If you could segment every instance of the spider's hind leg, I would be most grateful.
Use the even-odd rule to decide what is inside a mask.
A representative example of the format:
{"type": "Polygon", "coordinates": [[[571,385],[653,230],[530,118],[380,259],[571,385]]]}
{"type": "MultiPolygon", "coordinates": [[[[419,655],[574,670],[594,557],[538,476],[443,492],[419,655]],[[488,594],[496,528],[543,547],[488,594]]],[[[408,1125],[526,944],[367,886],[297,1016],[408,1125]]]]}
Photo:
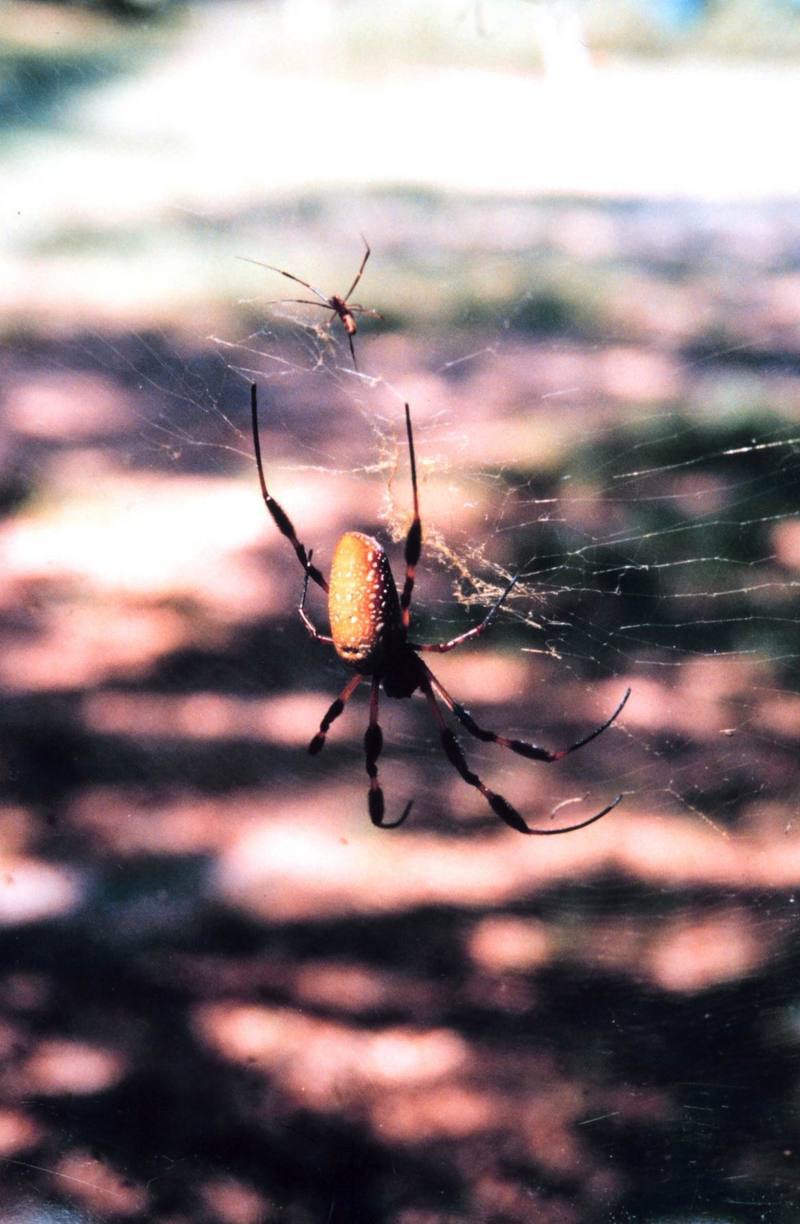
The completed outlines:
{"type": "Polygon", "coordinates": [[[428,672],[420,683],[440,732],[442,747],[448,759],[465,782],[479,790],[495,813],[507,824],[516,831],[527,835],[548,836],[564,834],[583,828],[601,819],[617,806],[623,795],[618,796],[605,808],[584,820],[571,825],[549,829],[528,826],[517,810],[502,796],[490,790],[475,772],[470,769],[463,752],[454,734],[447,726],[437,703],[428,672]]]}
{"type": "Polygon", "coordinates": [[[627,689],[621,701],[612,713],[605,721],[579,740],[565,749],[553,751],[525,741],[507,737],[480,726],[465,707],[454,700],[430,669],[426,667],[427,675],[441,698],[449,709],[471,735],[484,742],[492,742],[504,747],[526,758],[549,763],[554,763],[589,743],[603,733],[617,718],[626,704],[631,694],[631,688],[627,689]]]}
{"type": "Polygon", "coordinates": [[[354,371],[359,372],[353,340],[353,333],[347,328],[347,335],[354,371]]]}
{"type": "Polygon", "coordinates": [[[383,735],[378,719],[380,679],[375,676],[372,681],[369,724],[363,740],[366,758],[366,770],[370,780],[368,795],[368,808],[371,821],[377,827],[387,829],[396,828],[405,821],[413,804],[413,800],[408,802],[400,817],[394,822],[384,822],[385,806],[383,792],[378,781],[377,761],[383,746],[383,735]]]}

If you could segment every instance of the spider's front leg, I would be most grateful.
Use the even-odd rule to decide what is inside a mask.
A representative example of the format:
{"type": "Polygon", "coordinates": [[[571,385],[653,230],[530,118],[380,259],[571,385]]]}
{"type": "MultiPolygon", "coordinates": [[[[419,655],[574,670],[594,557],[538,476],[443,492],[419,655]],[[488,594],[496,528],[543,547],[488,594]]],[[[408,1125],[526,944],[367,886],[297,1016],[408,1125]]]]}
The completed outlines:
{"type": "Polygon", "coordinates": [[[328,585],[320,570],[311,564],[310,555],[297,537],[294,526],[286,513],[270,494],[267,487],[263,469],[258,425],[257,384],[251,384],[251,420],[256,461],[262,496],[266,507],[279,531],[289,540],[305,573],[327,593],[328,585]]]}
{"type": "Polygon", "coordinates": [[[319,730],[309,743],[308,751],[313,755],[318,754],[324,746],[327,733],[333,721],[339,717],[343,711],[346,704],[364,677],[357,673],[351,679],[328,709],[321,722],[319,730]]]}
{"type": "Polygon", "coordinates": [[[413,436],[409,405],[405,403],[405,417],[410,460],[414,513],[413,519],[406,538],[405,549],[406,575],[400,601],[402,623],[403,629],[407,631],[410,623],[410,607],[415,579],[416,569],[421,553],[422,533],[418,494],[417,477],[413,436]]]}
{"type": "Polygon", "coordinates": [[[412,644],[414,649],[421,652],[445,653],[457,648],[467,641],[478,637],[489,628],[501,607],[516,585],[520,577],[519,572],[510,581],[494,604],[490,608],[481,622],[453,638],[443,643],[421,644],[412,644]]]}
{"type": "MultiPolygon", "coordinates": [[[[333,645],[334,641],[332,637],[320,633],[316,628],[305,611],[305,606],[307,595],[309,576],[309,570],[306,569],[304,579],[301,601],[298,607],[298,613],[311,638],[326,645],[333,645]]],[[[310,563],[313,556],[313,550],[309,550],[308,555],[308,562],[310,563]]]]}

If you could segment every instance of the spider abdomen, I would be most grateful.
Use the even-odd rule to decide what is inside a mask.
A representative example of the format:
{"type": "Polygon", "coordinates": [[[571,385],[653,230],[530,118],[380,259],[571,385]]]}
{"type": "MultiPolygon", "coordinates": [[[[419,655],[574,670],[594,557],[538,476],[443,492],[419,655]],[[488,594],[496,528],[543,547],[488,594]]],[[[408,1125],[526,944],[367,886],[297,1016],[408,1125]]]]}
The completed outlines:
{"type": "Polygon", "coordinates": [[[347,532],[338,541],[332,561],[329,584],[328,605],[331,633],[336,651],[345,662],[359,671],[370,674],[380,667],[387,653],[402,635],[399,599],[386,552],[377,540],[360,532],[347,532]]]}

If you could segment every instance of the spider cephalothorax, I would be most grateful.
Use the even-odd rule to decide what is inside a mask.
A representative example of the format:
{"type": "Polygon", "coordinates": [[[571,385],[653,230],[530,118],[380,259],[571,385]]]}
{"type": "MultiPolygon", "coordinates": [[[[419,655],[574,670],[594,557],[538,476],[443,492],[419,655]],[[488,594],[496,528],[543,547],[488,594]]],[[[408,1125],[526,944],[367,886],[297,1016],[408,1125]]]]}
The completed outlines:
{"type": "Polygon", "coordinates": [[[469,767],[458,741],[444,720],[436,695],[474,738],[498,744],[526,758],[551,763],[584,746],[604,732],[618,716],[630,696],[629,688],[609,718],[568,748],[554,752],[525,741],[509,738],[479,726],[466,708],[454,701],[419,655],[424,652],[446,652],[485,632],[518,580],[515,576],[479,624],[444,643],[422,644],[409,641],[410,607],[422,539],[413,435],[409,407],[404,408],[410,460],[414,513],[405,544],[405,580],[399,597],[386,552],[376,539],[360,532],[348,532],[340,537],[334,553],[329,583],[312,563],[313,554],[299,541],[290,519],[268,491],[263,471],[258,426],[256,385],[251,386],[251,410],[255,453],[263,500],[278,529],[290,541],[304,571],[303,592],[298,612],[312,638],[334,647],[341,659],[356,672],[324,715],[308,749],[313,755],[322,750],[330,726],[339,715],[363,679],[371,678],[369,722],[364,738],[367,773],[369,777],[368,809],[375,826],[394,829],[405,820],[413,804],[409,802],[400,817],[392,823],[384,822],[385,804],[376,766],[384,742],[378,719],[380,685],[390,698],[408,698],[419,688],[424,694],[440,734],[441,745],[449,761],[467,783],[481,792],[494,812],[516,831],[533,835],[557,835],[583,828],[604,816],[620,803],[621,794],[601,811],[577,823],[556,828],[531,828],[507,800],[489,789],[469,767]],[[331,636],[320,634],[304,610],[309,579],[327,593],[331,636]]]}

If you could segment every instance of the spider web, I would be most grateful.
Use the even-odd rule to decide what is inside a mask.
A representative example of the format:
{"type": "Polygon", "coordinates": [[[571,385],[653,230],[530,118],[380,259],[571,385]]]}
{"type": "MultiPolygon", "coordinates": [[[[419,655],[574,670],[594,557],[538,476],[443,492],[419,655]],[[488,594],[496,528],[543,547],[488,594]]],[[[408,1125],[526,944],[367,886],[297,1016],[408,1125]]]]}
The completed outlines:
{"type": "MultiPolygon", "coordinates": [[[[234,478],[256,491],[245,402],[248,382],[260,384],[269,482],[324,569],[340,531],[357,525],[399,545],[409,522],[410,492],[401,403],[411,401],[417,440],[426,546],[414,605],[415,637],[443,641],[477,621],[516,572],[521,579],[491,633],[469,650],[469,662],[436,660],[450,691],[498,730],[559,747],[605,717],[629,684],[636,697],[617,728],[585,753],[585,766],[564,780],[552,769],[533,779],[495,749],[469,741],[469,757],[492,784],[541,816],[563,804],[619,793],[651,810],[700,816],[722,831],[754,812],[778,812],[790,824],[795,810],[780,774],[773,794],[762,769],[765,744],[779,755],[796,675],[795,511],[790,492],[797,475],[794,373],[786,326],[753,339],[746,306],[760,293],[786,294],[777,271],[796,249],[797,231],[788,213],[768,217],[776,232],[766,268],[750,256],[742,268],[729,257],[737,235],[767,221],[755,210],[638,209],[475,205],[488,228],[511,231],[517,244],[480,255],[490,272],[502,265],[504,281],[530,286],[508,301],[454,307],[432,340],[413,316],[407,336],[397,326],[363,328],[357,338],[362,371],[353,371],[339,324],[319,325],[318,312],[242,299],[241,314],[263,318],[256,330],[211,335],[208,353],[181,357],[164,336],[134,338],[122,346],[98,335],[76,350],[77,361],[129,378],[138,391],[132,406],[138,432],[130,463],[234,478]],[[612,233],[620,255],[593,268],[605,314],[589,321],[571,308],[573,264],[558,255],[558,232],[612,233]],[[660,317],[634,318],[643,279],[655,297],[701,299],[695,328],[680,320],[665,338],[660,317]],[[524,223],[541,238],[536,264],[549,265],[547,289],[538,287],[524,238],[524,223]],[[676,254],[703,241],[706,260],[675,277],[676,254]],[[501,685],[496,703],[485,676],[495,672],[501,685]],[[666,231],[655,258],[650,247],[659,228],[666,231]],[[703,746],[690,742],[699,722],[704,726],[703,746]],[[600,331],[607,317],[617,315],[614,333],[600,331]]],[[[389,741],[383,769],[401,795],[410,789],[402,758],[414,761],[412,790],[423,789],[418,806],[437,824],[442,792],[452,793],[434,730],[389,701],[382,714],[389,741]]],[[[268,549],[278,605],[289,620],[300,583],[289,548],[257,505],[241,502],[251,521],[244,536],[268,549]]],[[[359,755],[358,698],[331,734],[329,753],[353,773],[359,755]]],[[[335,690],[341,671],[332,655],[299,665],[295,684],[335,690]]],[[[481,823],[479,797],[455,787],[450,811],[481,823]]],[[[377,257],[365,275],[363,296],[385,278],[377,257]]],[[[471,254],[455,263],[455,281],[477,276],[471,254]]],[[[419,241],[414,216],[400,213],[409,246],[419,241]]],[[[307,659],[297,624],[289,632],[301,658],[307,659]]],[[[242,606],[242,623],[253,622],[253,598],[242,606]]],[[[314,611],[324,632],[325,609],[314,611]]]]}
{"type": "MultiPolygon", "coordinates": [[[[513,572],[522,576],[496,630],[475,649],[506,660],[511,649],[531,657],[526,709],[512,709],[510,733],[547,732],[535,686],[565,685],[561,718],[569,718],[569,700],[597,685],[606,702],[629,683],[661,710],[622,719],[628,743],[611,751],[615,760],[629,753],[620,785],[661,810],[696,813],[724,829],[764,797],[762,708],[796,676],[796,580],[791,559],[795,512],[789,491],[797,477],[798,432],[792,408],[793,358],[768,334],[755,338],[743,315],[770,275],[796,249],[797,229],[788,213],[772,217],[781,253],[770,247],[767,269],[750,257],[741,268],[729,256],[738,234],[767,221],[757,210],[612,209],[530,208],[527,223],[543,232],[541,263],[551,256],[559,229],[613,232],[624,274],[611,259],[593,270],[606,314],[621,318],[612,335],[570,314],[570,271],[554,258],[547,289],[529,288],[520,299],[468,308],[431,342],[359,334],[362,372],[350,370],[337,321],[332,328],[277,306],[259,329],[241,338],[215,338],[231,371],[261,385],[271,438],[283,432],[290,450],[315,413],[325,452],[304,463],[297,453],[274,472],[290,514],[292,481],[326,472],[332,487],[316,495],[334,498],[336,480],[361,480],[372,507],[367,523],[399,543],[410,509],[407,463],[400,425],[403,399],[411,399],[420,461],[426,563],[431,567],[417,588],[415,611],[436,641],[460,631],[494,601],[513,572]],[[695,326],[682,319],[665,339],[660,318],[633,318],[642,281],[650,279],[653,297],[702,299],[695,326]],[[710,774],[683,738],[700,718],[708,726],[717,769],[710,774]],[[674,271],[680,252],[706,244],[703,266],[674,271]],[[647,247],[662,232],[657,256],[647,247]]],[[[533,282],[524,254],[505,248],[482,255],[491,272],[501,262],[506,282],[533,282]]],[[[469,743],[470,753],[497,778],[507,764],[483,746],[469,743]]],[[[508,224],[508,210],[475,207],[491,231],[508,224]]],[[[515,206],[512,220],[521,229],[526,209],[515,206]]]]}

